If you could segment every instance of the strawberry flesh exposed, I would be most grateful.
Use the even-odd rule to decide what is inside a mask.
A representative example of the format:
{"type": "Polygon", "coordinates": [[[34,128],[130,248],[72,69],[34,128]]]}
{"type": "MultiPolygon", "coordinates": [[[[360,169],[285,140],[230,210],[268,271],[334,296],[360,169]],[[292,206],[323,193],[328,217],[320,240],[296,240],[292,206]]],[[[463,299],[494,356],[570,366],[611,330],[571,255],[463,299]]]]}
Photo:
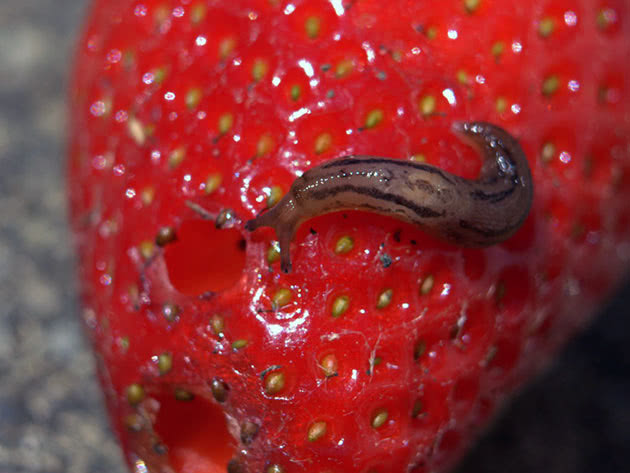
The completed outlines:
{"type": "Polygon", "coordinates": [[[112,422],[134,471],[194,473],[239,472],[415,473],[445,471],[457,461],[504,400],[542,366],[586,320],[620,279],[630,255],[630,6],[624,0],[430,1],[142,0],[95,0],[79,50],[72,89],[69,175],[71,214],[80,260],[83,310],[112,422]],[[331,159],[355,153],[425,161],[458,175],[474,179],[480,168],[480,156],[449,131],[455,121],[487,121],[503,127],[520,140],[529,160],[536,187],[530,218],[512,239],[489,249],[463,249],[437,241],[411,225],[376,214],[352,211],[334,213],[308,220],[298,231],[291,246],[292,273],[282,274],[273,230],[244,231],[243,223],[277,202],[301,172],[331,159]]]}

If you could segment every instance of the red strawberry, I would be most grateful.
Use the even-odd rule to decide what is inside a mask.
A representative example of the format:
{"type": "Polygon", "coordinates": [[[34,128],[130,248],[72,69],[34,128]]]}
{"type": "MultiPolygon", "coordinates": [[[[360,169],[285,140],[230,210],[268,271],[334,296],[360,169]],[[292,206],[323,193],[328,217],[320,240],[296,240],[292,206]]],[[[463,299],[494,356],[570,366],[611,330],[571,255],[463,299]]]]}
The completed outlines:
{"type": "Polygon", "coordinates": [[[70,179],[71,214],[79,252],[85,321],[95,352],[112,422],[134,471],[203,473],[228,472],[438,472],[454,464],[512,392],[540,369],[587,319],[620,279],[630,257],[630,5],[622,0],[538,0],[528,3],[493,0],[408,1],[168,0],[96,0],[80,47],[72,91],[70,179]],[[480,155],[450,131],[456,123],[491,122],[519,140],[531,167],[536,191],[529,217],[513,238],[485,249],[468,249],[438,240],[411,224],[373,212],[341,211],[311,218],[299,228],[290,246],[292,272],[282,273],[273,229],[245,230],[245,222],[276,204],[302,172],[347,155],[386,156],[401,160],[425,161],[455,175],[475,179],[481,167],[480,155]]]}

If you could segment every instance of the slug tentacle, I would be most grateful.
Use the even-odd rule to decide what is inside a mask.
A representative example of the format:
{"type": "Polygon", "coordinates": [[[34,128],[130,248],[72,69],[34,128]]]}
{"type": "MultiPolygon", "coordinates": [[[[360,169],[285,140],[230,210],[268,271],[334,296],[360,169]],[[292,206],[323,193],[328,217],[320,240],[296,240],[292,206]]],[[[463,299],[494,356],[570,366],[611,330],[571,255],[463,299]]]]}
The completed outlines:
{"type": "Polygon", "coordinates": [[[526,156],[515,138],[498,126],[482,122],[454,123],[453,131],[471,145],[477,148],[484,158],[479,178],[472,180],[456,176],[431,165],[389,158],[353,155],[330,161],[309,170],[295,180],[289,192],[271,209],[246,223],[245,228],[250,231],[266,226],[274,228],[280,243],[282,271],[289,272],[291,267],[289,245],[296,230],[303,221],[318,215],[335,211],[352,209],[371,211],[391,216],[418,225],[425,231],[439,238],[461,246],[484,247],[502,242],[514,234],[523,223],[529,212],[533,197],[533,183],[526,156]]]}

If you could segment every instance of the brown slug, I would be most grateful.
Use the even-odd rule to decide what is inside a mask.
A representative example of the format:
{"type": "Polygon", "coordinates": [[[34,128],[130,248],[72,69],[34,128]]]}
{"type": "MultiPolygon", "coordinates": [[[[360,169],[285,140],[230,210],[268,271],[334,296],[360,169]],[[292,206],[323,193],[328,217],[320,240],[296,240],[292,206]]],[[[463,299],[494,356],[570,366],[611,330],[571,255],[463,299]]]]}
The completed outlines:
{"type": "Polygon", "coordinates": [[[341,210],[364,210],[394,217],[418,225],[422,230],[443,240],[465,247],[485,247],[499,243],[511,237],[520,227],[529,213],[533,197],[533,181],[526,156],[516,139],[500,127],[484,122],[454,123],[453,129],[461,138],[479,150],[484,159],[479,177],[473,180],[456,176],[431,165],[396,159],[359,155],[351,155],[327,162],[307,171],[293,182],[290,190],[277,205],[244,224],[248,231],[267,226],[275,229],[281,249],[281,269],[288,273],[291,267],[289,246],[296,230],[302,222],[315,216],[341,210]]]}

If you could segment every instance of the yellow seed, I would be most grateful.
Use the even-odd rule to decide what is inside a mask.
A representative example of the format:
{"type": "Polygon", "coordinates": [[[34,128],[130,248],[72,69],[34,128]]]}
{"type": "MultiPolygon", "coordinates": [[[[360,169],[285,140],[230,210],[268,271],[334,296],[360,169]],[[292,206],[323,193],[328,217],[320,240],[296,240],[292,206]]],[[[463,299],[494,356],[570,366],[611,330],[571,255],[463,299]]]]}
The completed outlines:
{"type": "Polygon", "coordinates": [[[377,429],[383,426],[386,422],[388,418],[388,414],[387,410],[383,409],[382,409],[375,412],[372,418],[372,420],[371,424],[374,429],[377,429]]]}
{"type": "Polygon", "coordinates": [[[261,136],[257,144],[256,153],[258,157],[265,155],[271,152],[275,144],[273,139],[270,134],[266,133],[261,136]]]}
{"type": "Polygon", "coordinates": [[[375,127],[381,123],[384,117],[384,112],[380,109],[374,109],[368,113],[367,117],[366,117],[364,126],[367,130],[375,127]]]}
{"type": "Polygon", "coordinates": [[[155,253],[155,245],[153,241],[147,240],[145,240],[140,243],[139,248],[140,253],[143,258],[143,259],[147,260],[151,258],[155,253]]]}
{"type": "Polygon", "coordinates": [[[315,16],[311,16],[306,19],[304,26],[306,34],[310,39],[314,39],[319,35],[321,24],[321,19],[315,16]]]}
{"type": "Polygon", "coordinates": [[[421,98],[419,104],[419,108],[422,115],[426,117],[431,115],[435,113],[437,102],[435,96],[431,95],[426,95],[421,98]]]}
{"type": "Polygon", "coordinates": [[[199,3],[192,6],[191,12],[191,22],[195,25],[199,24],[205,17],[207,12],[207,7],[203,3],[199,3]]]}
{"type": "Polygon", "coordinates": [[[499,58],[503,53],[505,49],[505,43],[501,41],[497,41],[492,45],[491,49],[491,53],[495,58],[495,60],[498,60],[499,58]]]}
{"type": "Polygon", "coordinates": [[[164,80],[165,79],[167,74],[167,70],[166,67],[158,67],[152,71],[153,76],[153,80],[155,84],[161,84],[164,80]]]}
{"type": "Polygon", "coordinates": [[[352,250],[354,245],[354,241],[352,237],[346,235],[338,239],[335,246],[335,250],[334,250],[336,254],[346,254],[352,250]]]}
{"type": "Polygon", "coordinates": [[[173,169],[179,166],[184,159],[186,155],[186,149],[183,147],[179,147],[172,151],[169,155],[168,159],[169,167],[173,169]]]}
{"type": "Polygon", "coordinates": [[[248,345],[248,341],[244,339],[237,339],[239,340],[235,340],[232,344],[232,348],[235,350],[239,350],[244,348],[248,345]]]}
{"type": "Polygon", "coordinates": [[[433,274],[428,274],[430,275],[425,276],[420,285],[420,293],[421,295],[425,295],[429,293],[432,289],[434,285],[435,280],[433,274]]]}
{"type": "Polygon", "coordinates": [[[302,91],[300,85],[296,84],[295,84],[291,87],[290,92],[290,96],[293,101],[297,101],[300,99],[302,91]]]}
{"type": "Polygon", "coordinates": [[[272,298],[272,305],[274,310],[278,309],[285,306],[291,302],[293,294],[291,290],[286,288],[281,288],[276,291],[272,298]]]}
{"type": "Polygon", "coordinates": [[[266,473],[284,473],[284,469],[279,465],[278,464],[274,464],[272,465],[267,468],[266,473]]]}
{"type": "Polygon", "coordinates": [[[218,53],[219,59],[224,60],[235,50],[237,43],[236,39],[233,37],[227,37],[222,39],[218,47],[218,53]]]}
{"type": "Polygon", "coordinates": [[[185,99],[185,103],[188,109],[191,110],[195,109],[199,104],[203,95],[203,94],[200,88],[194,88],[189,90],[186,94],[185,99]]]}
{"type": "Polygon", "coordinates": [[[550,36],[554,32],[555,28],[555,22],[553,18],[549,17],[544,17],[540,22],[538,26],[538,32],[541,37],[546,38],[550,36]]]}
{"type": "Polygon", "coordinates": [[[267,73],[269,69],[269,65],[267,61],[261,58],[257,58],[254,62],[252,69],[252,78],[257,82],[261,80],[267,73]]]}
{"type": "Polygon", "coordinates": [[[338,63],[335,69],[335,74],[337,78],[342,78],[348,76],[352,71],[354,67],[353,61],[349,59],[344,59],[338,63]]]}
{"type": "Polygon", "coordinates": [[[269,191],[269,194],[267,198],[267,206],[268,208],[272,207],[278,203],[281,199],[283,197],[284,193],[283,189],[279,186],[272,186],[269,191]]]}
{"type": "Polygon", "coordinates": [[[377,303],[377,309],[381,309],[385,308],[390,305],[391,301],[392,301],[393,291],[392,289],[386,289],[379,295],[377,303]]]}
{"type": "Polygon", "coordinates": [[[350,301],[349,296],[343,295],[336,298],[333,302],[331,312],[333,317],[337,318],[344,314],[348,310],[350,301]]]}
{"type": "Polygon", "coordinates": [[[224,317],[218,314],[215,314],[211,317],[210,322],[210,327],[214,334],[218,336],[222,335],[224,331],[225,327],[225,322],[224,317]]]}
{"type": "Polygon", "coordinates": [[[127,129],[129,134],[134,141],[138,145],[143,145],[146,140],[146,135],[145,129],[142,123],[138,119],[134,117],[130,117],[127,122],[127,129]]]}
{"type": "Polygon", "coordinates": [[[309,427],[308,434],[308,441],[312,442],[316,441],[320,439],[325,435],[327,430],[327,423],[323,421],[319,421],[314,423],[309,427]]]}
{"type": "Polygon", "coordinates": [[[605,8],[598,11],[596,19],[596,23],[599,29],[604,30],[608,29],[617,20],[615,11],[609,8],[605,8]]]}
{"type": "Polygon", "coordinates": [[[208,176],[205,183],[205,188],[204,190],[207,195],[211,194],[218,189],[222,182],[222,175],[219,173],[215,173],[208,176]]]}
{"type": "Polygon", "coordinates": [[[169,353],[163,353],[159,355],[157,364],[160,374],[163,375],[169,372],[172,368],[172,355],[169,353]]]}
{"type": "Polygon", "coordinates": [[[150,186],[143,189],[142,190],[140,194],[140,198],[142,202],[145,206],[149,206],[153,201],[155,196],[155,191],[154,187],[150,186]]]}
{"type": "Polygon", "coordinates": [[[435,39],[435,38],[437,35],[437,27],[433,26],[429,26],[426,30],[425,34],[428,39],[431,40],[435,39]]]}
{"type": "Polygon", "coordinates": [[[495,106],[497,113],[504,113],[507,109],[508,103],[506,98],[504,97],[498,97],[496,100],[495,106]]]}
{"type": "Polygon", "coordinates": [[[411,161],[423,163],[426,162],[426,156],[422,153],[417,153],[413,155],[410,157],[411,161]]]}
{"type": "Polygon", "coordinates": [[[559,88],[560,84],[559,78],[555,74],[546,78],[543,82],[542,87],[542,94],[548,97],[556,93],[559,88]]]}
{"type": "Polygon", "coordinates": [[[284,388],[285,384],[285,375],[281,372],[273,372],[268,375],[265,380],[265,391],[269,394],[276,394],[280,392],[284,388]]]}
{"type": "Polygon", "coordinates": [[[471,14],[475,12],[479,7],[481,3],[481,0],[463,0],[464,7],[467,12],[467,13],[471,14]]]}
{"type": "Polygon", "coordinates": [[[128,402],[132,405],[135,405],[139,403],[144,399],[145,393],[143,386],[138,383],[135,383],[128,386],[126,390],[126,394],[128,402]]]}
{"type": "Polygon", "coordinates": [[[233,114],[229,113],[225,113],[219,117],[218,124],[218,132],[222,135],[228,132],[232,127],[234,122],[234,118],[233,114]]]}
{"type": "Polygon", "coordinates": [[[542,147],[541,152],[541,158],[544,163],[549,163],[553,158],[555,154],[555,147],[554,143],[550,142],[545,142],[542,147]]]}
{"type": "MultiPolygon", "coordinates": [[[[130,340],[128,336],[125,336],[118,338],[117,342],[123,352],[127,352],[130,346],[130,340]]],[[[130,287],[130,293],[134,290],[131,288],[135,287],[137,292],[137,286],[134,285],[130,287]]]]}
{"type": "Polygon", "coordinates": [[[320,366],[324,373],[325,377],[332,377],[337,375],[338,369],[338,360],[334,354],[328,354],[322,358],[320,362],[320,366]]]}
{"type": "Polygon", "coordinates": [[[314,146],[314,150],[316,154],[321,154],[329,150],[332,144],[332,136],[329,132],[324,132],[319,135],[315,140],[314,146]]]}
{"type": "Polygon", "coordinates": [[[280,260],[280,247],[278,242],[276,241],[272,241],[267,251],[267,257],[266,257],[268,264],[272,264],[280,260]]]}

